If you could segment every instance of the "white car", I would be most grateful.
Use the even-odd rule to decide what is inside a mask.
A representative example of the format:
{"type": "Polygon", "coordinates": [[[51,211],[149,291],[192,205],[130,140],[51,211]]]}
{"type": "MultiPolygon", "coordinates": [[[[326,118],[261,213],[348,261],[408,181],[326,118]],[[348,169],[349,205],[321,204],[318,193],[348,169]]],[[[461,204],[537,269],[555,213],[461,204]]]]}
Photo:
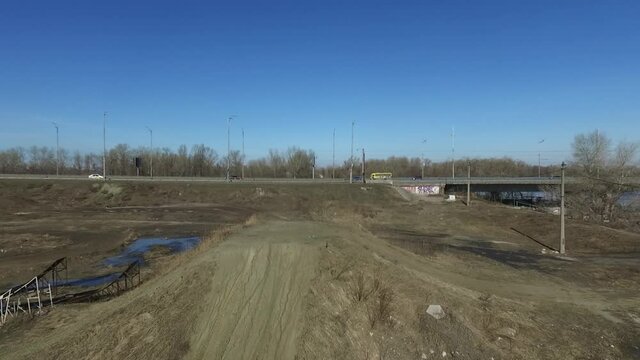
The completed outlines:
{"type": "Polygon", "coordinates": [[[90,179],[104,179],[104,177],[102,175],[98,174],[92,174],[87,177],[90,179]]]}

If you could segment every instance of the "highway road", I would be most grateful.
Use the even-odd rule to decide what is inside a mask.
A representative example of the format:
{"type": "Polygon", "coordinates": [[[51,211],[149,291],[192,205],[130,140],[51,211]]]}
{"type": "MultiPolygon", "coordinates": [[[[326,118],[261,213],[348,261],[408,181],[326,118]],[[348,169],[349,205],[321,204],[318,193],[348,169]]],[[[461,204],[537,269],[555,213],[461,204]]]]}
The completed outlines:
{"type": "MultiPolygon", "coordinates": [[[[560,177],[471,177],[471,184],[528,184],[552,185],[560,183],[560,177]]],[[[462,185],[467,183],[467,178],[463,177],[453,178],[438,177],[436,178],[427,178],[416,180],[409,178],[396,178],[391,181],[385,180],[366,180],[369,184],[380,183],[392,184],[397,186],[410,185],[462,185]]],[[[107,181],[178,182],[202,182],[223,183],[227,182],[224,177],[157,177],[151,178],[147,176],[109,176],[107,181]]],[[[231,180],[232,183],[312,183],[343,184],[348,182],[348,179],[338,179],[318,178],[314,179],[306,178],[246,178],[241,180],[231,180]]],[[[10,179],[17,180],[80,181],[92,181],[96,182],[103,181],[102,179],[90,179],[85,175],[48,175],[0,174],[0,180],[6,180],[10,179]]],[[[571,178],[567,177],[567,183],[578,182],[578,178],[571,178]]]]}
{"type": "MultiPolygon", "coordinates": [[[[506,185],[510,184],[531,185],[549,185],[560,184],[560,176],[552,177],[471,177],[471,184],[487,184],[506,185]]],[[[391,184],[400,186],[405,185],[463,185],[467,183],[467,177],[434,177],[413,180],[414,178],[395,178],[391,181],[387,180],[366,180],[369,184],[381,183],[391,184]]],[[[151,178],[147,176],[108,176],[108,181],[177,182],[203,182],[226,183],[226,179],[222,177],[155,177],[151,178]]],[[[318,178],[314,179],[308,178],[244,178],[230,181],[234,183],[327,183],[340,184],[349,183],[347,178],[332,179],[328,178],[318,178]]],[[[16,174],[0,174],[0,180],[12,179],[17,180],[93,181],[104,181],[101,179],[90,179],[85,175],[58,175],[16,174]]],[[[578,177],[566,177],[566,183],[578,183],[585,180],[578,177]]],[[[626,178],[625,184],[640,184],[640,178],[626,178]]]]}

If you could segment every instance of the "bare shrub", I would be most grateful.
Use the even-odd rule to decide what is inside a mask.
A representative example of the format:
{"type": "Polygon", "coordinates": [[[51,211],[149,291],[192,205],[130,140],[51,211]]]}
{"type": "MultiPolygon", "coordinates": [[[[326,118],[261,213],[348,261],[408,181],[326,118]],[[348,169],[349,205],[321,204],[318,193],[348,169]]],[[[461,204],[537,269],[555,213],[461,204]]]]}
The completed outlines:
{"type": "Polygon", "coordinates": [[[395,298],[395,294],[392,288],[388,286],[381,286],[379,290],[377,291],[377,295],[372,303],[368,306],[367,310],[367,315],[371,328],[374,328],[376,324],[385,322],[389,321],[392,311],[392,305],[395,298]]]}
{"type": "Polygon", "coordinates": [[[258,219],[256,214],[252,214],[250,217],[245,220],[244,225],[245,227],[252,226],[258,223],[258,219]]]}
{"type": "Polygon", "coordinates": [[[335,269],[331,269],[331,273],[333,276],[334,280],[339,280],[342,275],[350,270],[355,265],[351,264],[345,264],[344,266],[337,270],[335,269]]]}
{"type": "Polygon", "coordinates": [[[358,272],[354,278],[351,285],[351,290],[353,299],[358,302],[362,301],[366,301],[366,300],[370,294],[366,288],[366,280],[364,275],[362,272],[358,272]]]}
{"type": "Polygon", "coordinates": [[[380,288],[382,284],[381,280],[379,279],[377,275],[375,276],[374,276],[370,290],[368,296],[374,294],[379,291],[380,288]]]}

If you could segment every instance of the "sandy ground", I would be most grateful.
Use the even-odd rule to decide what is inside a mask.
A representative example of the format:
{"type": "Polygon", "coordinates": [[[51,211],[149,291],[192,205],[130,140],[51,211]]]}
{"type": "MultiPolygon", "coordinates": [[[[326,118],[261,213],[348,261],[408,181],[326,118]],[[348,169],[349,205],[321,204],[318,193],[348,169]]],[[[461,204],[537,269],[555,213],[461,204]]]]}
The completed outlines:
{"type": "Polygon", "coordinates": [[[275,222],[253,228],[231,237],[216,252],[217,270],[211,281],[211,291],[203,297],[204,309],[196,325],[188,359],[254,359],[258,358],[281,359],[293,359],[296,354],[296,347],[302,324],[303,301],[315,272],[318,261],[321,238],[331,231],[320,224],[303,222],[299,223],[275,222]]]}
{"type": "MultiPolygon", "coordinates": [[[[122,236],[104,249],[127,243],[120,225],[145,208],[145,216],[163,213],[164,218],[151,223],[152,228],[189,231],[195,222],[206,222],[209,215],[219,220],[200,230],[209,234],[197,249],[177,256],[154,259],[141,287],[109,301],[59,306],[41,316],[17,318],[0,328],[0,353],[3,359],[22,359],[36,356],[54,359],[439,359],[640,359],[640,235],[570,221],[568,225],[569,257],[541,253],[544,245],[554,247],[558,217],[479,202],[470,208],[437,200],[423,201],[385,186],[293,187],[218,186],[186,189],[165,185],[151,190],[123,188],[122,193],[137,194],[129,199],[92,200],[90,189],[82,205],[51,205],[54,201],[38,192],[30,211],[52,210],[46,216],[22,223],[8,209],[0,218],[12,220],[11,231],[3,231],[5,244],[20,243],[24,233],[41,234],[54,224],[69,224],[56,210],[70,217],[90,210],[95,212],[85,219],[101,225],[107,235],[122,236]],[[438,321],[425,312],[430,304],[440,304],[447,315],[438,321]],[[155,193],[175,194],[158,203],[148,199],[155,193]],[[104,217],[98,210],[102,206],[121,213],[104,217]]],[[[84,256],[82,229],[58,233],[62,245],[52,242],[51,249],[76,249],[77,257],[84,256]]],[[[18,273],[34,266],[11,258],[11,253],[0,259],[0,266],[18,273]]],[[[36,246],[26,256],[45,259],[50,250],[36,246]]],[[[95,258],[112,250],[93,251],[95,258]]]]}

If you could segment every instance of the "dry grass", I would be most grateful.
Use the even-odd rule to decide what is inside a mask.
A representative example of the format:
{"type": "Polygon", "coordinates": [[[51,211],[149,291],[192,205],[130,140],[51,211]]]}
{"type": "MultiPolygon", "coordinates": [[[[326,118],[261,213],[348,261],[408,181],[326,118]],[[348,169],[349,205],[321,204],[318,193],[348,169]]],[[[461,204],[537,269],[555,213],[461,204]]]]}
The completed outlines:
{"type": "Polygon", "coordinates": [[[367,308],[367,318],[372,329],[378,324],[385,323],[389,321],[392,313],[394,300],[396,295],[393,289],[389,286],[385,285],[381,285],[372,301],[367,308]]]}
{"type": "Polygon", "coordinates": [[[358,272],[354,278],[351,285],[351,289],[352,297],[356,302],[364,301],[368,298],[369,293],[366,288],[366,281],[363,272],[358,272]]]}
{"type": "Polygon", "coordinates": [[[367,279],[362,271],[361,271],[356,274],[352,280],[350,288],[351,294],[354,301],[359,302],[366,301],[372,295],[378,293],[382,285],[381,281],[378,276],[374,276],[369,286],[367,279]]]}

